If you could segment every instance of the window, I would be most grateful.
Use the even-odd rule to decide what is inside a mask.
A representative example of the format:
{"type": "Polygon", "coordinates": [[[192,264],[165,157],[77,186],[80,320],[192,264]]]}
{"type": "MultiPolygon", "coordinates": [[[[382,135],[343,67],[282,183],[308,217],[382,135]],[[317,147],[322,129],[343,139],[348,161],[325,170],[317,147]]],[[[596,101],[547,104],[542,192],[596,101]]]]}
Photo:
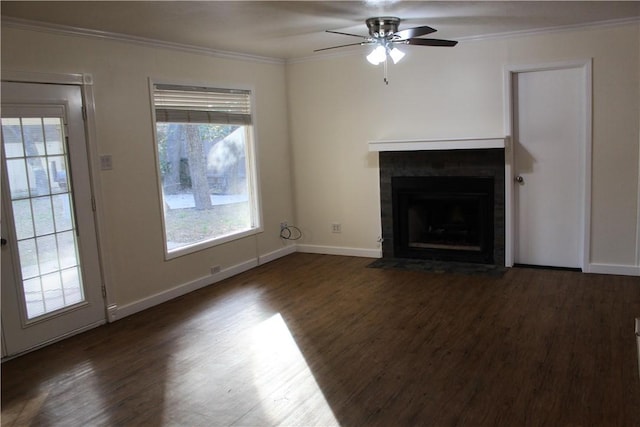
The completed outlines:
{"type": "Polygon", "coordinates": [[[165,244],[168,257],[177,256],[260,231],[259,211],[252,129],[251,90],[242,90],[153,84],[153,101],[155,110],[158,171],[162,192],[165,244]]]}

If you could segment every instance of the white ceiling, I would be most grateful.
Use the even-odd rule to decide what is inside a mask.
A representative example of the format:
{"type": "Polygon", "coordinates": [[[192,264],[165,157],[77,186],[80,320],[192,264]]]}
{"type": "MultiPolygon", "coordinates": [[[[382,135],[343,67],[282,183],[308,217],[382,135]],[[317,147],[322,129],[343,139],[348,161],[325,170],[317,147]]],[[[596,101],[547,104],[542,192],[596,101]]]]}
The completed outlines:
{"type": "Polygon", "coordinates": [[[438,32],[429,37],[467,40],[482,36],[581,25],[590,23],[640,18],[640,1],[500,1],[300,1],[296,2],[278,1],[64,1],[3,1],[1,5],[1,16],[59,25],[121,34],[210,49],[276,58],[291,59],[312,56],[315,49],[357,42],[357,38],[327,33],[323,30],[331,30],[366,35],[365,19],[374,16],[396,16],[402,19],[400,29],[426,25],[436,28],[438,32]]]}

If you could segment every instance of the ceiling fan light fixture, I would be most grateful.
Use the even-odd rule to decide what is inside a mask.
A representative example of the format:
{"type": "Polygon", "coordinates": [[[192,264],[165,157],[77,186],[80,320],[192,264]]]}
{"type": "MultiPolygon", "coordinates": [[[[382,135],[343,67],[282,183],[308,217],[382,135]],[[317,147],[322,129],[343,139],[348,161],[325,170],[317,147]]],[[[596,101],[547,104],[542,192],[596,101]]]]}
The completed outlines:
{"type": "Polygon", "coordinates": [[[374,65],[378,65],[386,60],[386,51],[385,47],[379,44],[374,49],[370,54],[366,56],[367,61],[374,65]]]}
{"type": "MultiPolygon", "coordinates": [[[[382,17],[374,17],[368,18],[365,22],[369,32],[369,36],[362,36],[355,34],[347,33],[340,31],[326,30],[326,32],[359,38],[362,40],[358,43],[347,44],[314,50],[317,52],[332,49],[360,45],[373,46],[372,50],[366,57],[367,61],[374,65],[384,64],[384,82],[388,85],[388,59],[391,58],[394,64],[399,63],[406,54],[394,46],[401,44],[420,46],[429,46],[452,47],[457,45],[457,41],[421,37],[436,32],[436,29],[426,25],[402,30],[398,29],[401,19],[397,17],[387,16],[382,17]]],[[[370,2],[375,0],[365,0],[370,2]]],[[[384,2],[388,0],[380,0],[384,2]]]]}
{"type": "Polygon", "coordinates": [[[395,47],[394,47],[389,51],[389,55],[393,61],[394,64],[397,64],[405,55],[406,54],[399,49],[395,47]]]}

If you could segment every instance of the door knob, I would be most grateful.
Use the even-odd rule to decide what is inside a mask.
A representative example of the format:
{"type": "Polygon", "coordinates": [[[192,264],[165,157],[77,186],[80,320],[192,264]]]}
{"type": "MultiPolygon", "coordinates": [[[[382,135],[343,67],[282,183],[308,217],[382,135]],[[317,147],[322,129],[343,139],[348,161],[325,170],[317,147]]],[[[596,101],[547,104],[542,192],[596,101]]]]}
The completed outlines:
{"type": "Polygon", "coordinates": [[[515,176],[515,181],[522,184],[523,182],[524,184],[524,180],[522,176],[517,176],[516,178],[515,176]]]}
{"type": "Polygon", "coordinates": [[[1,238],[0,240],[0,244],[1,246],[5,246],[7,244],[7,240],[5,238],[1,238]]]}

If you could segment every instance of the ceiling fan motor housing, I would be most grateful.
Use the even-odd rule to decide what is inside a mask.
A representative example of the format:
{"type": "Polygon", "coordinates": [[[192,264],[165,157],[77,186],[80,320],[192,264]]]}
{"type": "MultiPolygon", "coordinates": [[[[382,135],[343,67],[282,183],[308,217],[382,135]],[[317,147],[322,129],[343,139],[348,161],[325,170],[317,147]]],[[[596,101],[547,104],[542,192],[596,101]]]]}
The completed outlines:
{"type": "Polygon", "coordinates": [[[392,37],[394,33],[398,32],[398,27],[400,22],[400,18],[394,17],[374,17],[366,20],[366,24],[369,30],[370,36],[374,38],[385,38],[392,37]]]}

